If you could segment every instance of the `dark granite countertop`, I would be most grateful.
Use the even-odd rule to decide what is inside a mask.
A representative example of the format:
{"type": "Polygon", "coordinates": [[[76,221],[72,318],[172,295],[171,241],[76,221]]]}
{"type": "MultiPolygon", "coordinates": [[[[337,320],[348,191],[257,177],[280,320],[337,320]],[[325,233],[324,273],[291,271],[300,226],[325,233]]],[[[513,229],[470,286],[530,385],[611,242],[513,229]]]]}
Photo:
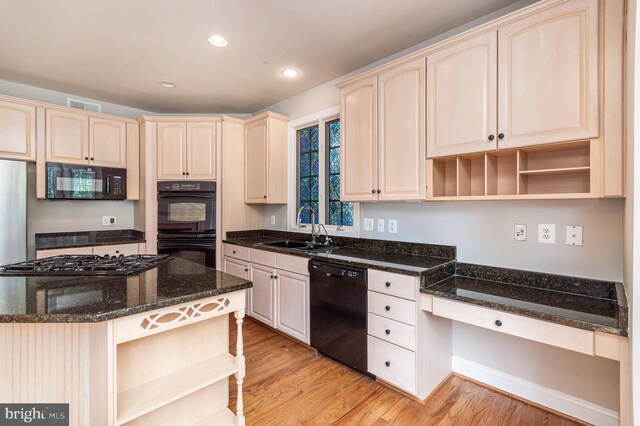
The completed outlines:
{"type": "Polygon", "coordinates": [[[455,262],[455,248],[448,246],[441,246],[425,244],[396,242],[339,237],[335,237],[334,242],[339,246],[334,249],[310,252],[264,245],[264,243],[286,240],[309,241],[309,234],[272,231],[266,231],[266,235],[260,235],[241,233],[233,233],[223,242],[231,244],[268,251],[279,252],[313,259],[329,261],[344,265],[376,269],[408,275],[420,276],[435,268],[455,262]],[[439,257],[434,255],[447,255],[452,257],[439,257]]]}
{"type": "Polygon", "coordinates": [[[145,243],[144,233],[140,231],[128,229],[127,230],[88,231],[49,233],[39,233],[35,235],[35,240],[36,250],[60,249],[65,248],[94,246],[139,243],[145,243]]]}
{"type": "Polygon", "coordinates": [[[455,271],[450,268],[437,278],[443,278],[436,282],[428,282],[421,288],[421,292],[435,296],[450,299],[574,327],[594,331],[598,331],[627,336],[627,304],[623,286],[619,283],[524,271],[467,264],[457,263],[455,271]]]}
{"type": "Polygon", "coordinates": [[[27,323],[47,323],[100,322],[200,299],[232,292],[253,287],[251,282],[184,259],[174,258],[158,267],[131,276],[101,276],[13,277],[5,276],[0,278],[0,322],[27,323]]]}

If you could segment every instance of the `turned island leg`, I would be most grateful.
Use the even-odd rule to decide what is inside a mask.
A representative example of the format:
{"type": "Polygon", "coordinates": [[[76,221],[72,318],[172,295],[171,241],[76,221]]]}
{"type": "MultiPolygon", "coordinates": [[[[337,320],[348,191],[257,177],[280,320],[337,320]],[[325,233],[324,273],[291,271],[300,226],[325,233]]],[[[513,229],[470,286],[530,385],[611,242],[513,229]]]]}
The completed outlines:
{"type": "Polygon", "coordinates": [[[241,309],[233,313],[236,319],[237,329],[236,360],[238,370],[235,375],[237,382],[237,396],[236,419],[236,426],[245,426],[245,420],[244,413],[242,387],[245,375],[245,358],[243,352],[242,324],[245,313],[245,309],[241,309]]]}

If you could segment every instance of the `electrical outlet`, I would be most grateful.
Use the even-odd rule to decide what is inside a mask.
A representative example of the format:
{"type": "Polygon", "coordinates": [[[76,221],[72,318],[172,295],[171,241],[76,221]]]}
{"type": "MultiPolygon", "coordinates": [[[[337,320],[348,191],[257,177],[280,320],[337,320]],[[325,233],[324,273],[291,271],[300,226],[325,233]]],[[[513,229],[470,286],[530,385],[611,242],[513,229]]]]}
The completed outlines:
{"type": "Polygon", "coordinates": [[[271,225],[275,225],[276,220],[275,219],[275,215],[271,215],[270,220],[271,225]]]}
{"type": "Polygon", "coordinates": [[[116,217],[114,216],[102,216],[102,225],[105,226],[115,226],[116,224],[116,217]]]}
{"type": "Polygon", "coordinates": [[[514,227],[514,240],[517,241],[526,241],[527,239],[527,226],[524,224],[515,224],[514,227]]]}
{"type": "Polygon", "coordinates": [[[538,224],[538,242],[541,243],[551,244],[555,244],[556,235],[555,224],[538,224]]]}
{"type": "Polygon", "coordinates": [[[364,221],[364,230],[367,231],[373,231],[374,229],[374,219],[372,218],[365,218],[364,221]]]}
{"type": "Polygon", "coordinates": [[[566,245],[583,246],[583,227],[579,225],[567,225],[566,228],[566,245]]]}
{"type": "Polygon", "coordinates": [[[391,233],[397,233],[397,220],[395,219],[389,219],[388,222],[388,232],[391,233]]]}
{"type": "Polygon", "coordinates": [[[384,232],[385,230],[385,223],[384,219],[378,219],[377,226],[377,232],[384,232]]]}

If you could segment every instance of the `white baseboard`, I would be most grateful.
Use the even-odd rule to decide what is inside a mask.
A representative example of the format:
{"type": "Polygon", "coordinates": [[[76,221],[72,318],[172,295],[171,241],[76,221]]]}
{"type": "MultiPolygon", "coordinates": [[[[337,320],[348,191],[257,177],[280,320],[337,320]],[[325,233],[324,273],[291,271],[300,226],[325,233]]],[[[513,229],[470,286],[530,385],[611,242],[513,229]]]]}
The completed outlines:
{"type": "Polygon", "coordinates": [[[619,426],[619,417],[617,412],[578,398],[534,383],[453,355],[452,360],[452,368],[454,372],[496,388],[508,393],[589,423],[600,426],[619,426]]]}

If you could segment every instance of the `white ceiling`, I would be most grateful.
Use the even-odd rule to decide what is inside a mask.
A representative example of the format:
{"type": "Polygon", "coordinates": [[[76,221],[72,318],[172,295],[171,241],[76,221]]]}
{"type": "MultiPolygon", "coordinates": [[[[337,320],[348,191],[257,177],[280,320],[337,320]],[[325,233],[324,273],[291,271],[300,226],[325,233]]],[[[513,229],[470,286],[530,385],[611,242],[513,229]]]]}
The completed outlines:
{"type": "Polygon", "coordinates": [[[1,0],[0,5],[0,79],[36,86],[157,112],[219,112],[232,113],[253,112],[366,65],[510,4],[516,0],[134,0],[1,0]],[[207,39],[213,33],[223,34],[229,41],[228,48],[218,49],[208,44],[207,39]],[[301,69],[302,75],[294,80],[285,80],[279,71],[288,65],[301,69]],[[158,85],[159,80],[169,80],[178,84],[176,89],[166,89],[158,85]]]}

